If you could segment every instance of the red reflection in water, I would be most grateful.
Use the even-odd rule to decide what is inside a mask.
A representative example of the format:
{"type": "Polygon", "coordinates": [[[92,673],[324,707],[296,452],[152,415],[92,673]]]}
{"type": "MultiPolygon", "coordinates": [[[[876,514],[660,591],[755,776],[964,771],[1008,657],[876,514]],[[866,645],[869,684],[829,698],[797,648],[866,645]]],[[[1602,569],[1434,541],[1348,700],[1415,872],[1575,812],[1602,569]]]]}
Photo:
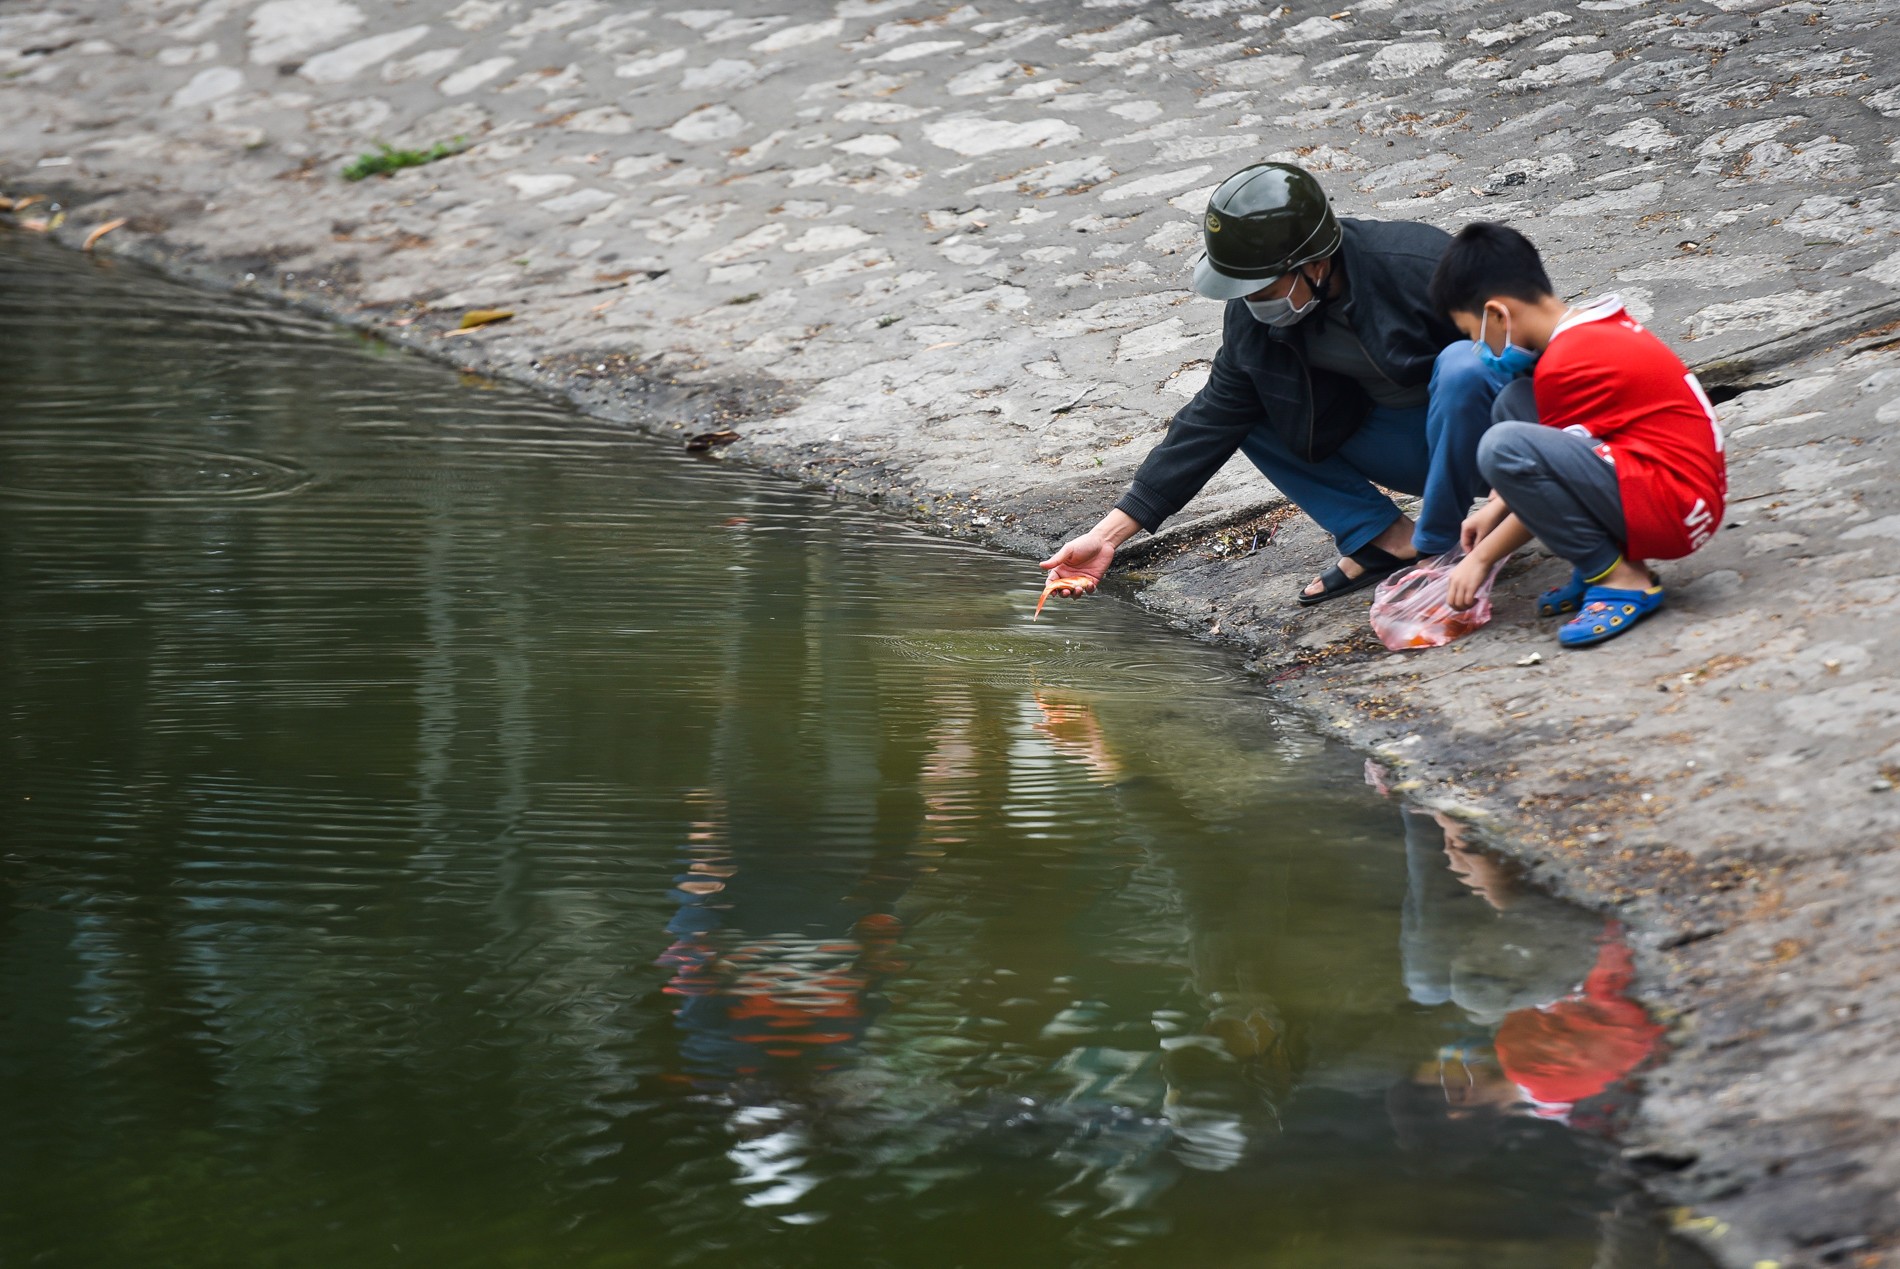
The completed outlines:
{"type": "Polygon", "coordinates": [[[1121,776],[1121,764],[1110,749],[1101,725],[1091,705],[1085,701],[1065,701],[1039,687],[1033,690],[1033,699],[1041,715],[1034,724],[1034,730],[1047,740],[1054,751],[1082,763],[1097,780],[1111,783],[1121,776]]]}
{"type": "Polygon", "coordinates": [[[1516,1010],[1504,1018],[1495,1037],[1495,1053],[1506,1076],[1529,1098],[1537,1115],[1567,1121],[1576,1103],[1598,1095],[1639,1067],[1655,1050],[1663,1030],[1628,993],[1634,978],[1632,957],[1615,922],[1610,924],[1600,945],[1596,963],[1577,993],[1544,1005],[1516,1010]]]}
{"type": "Polygon", "coordinates": [[[829,1052],[858,1040],[869,1018],[865,999],[875,980],[874,965],[886,960],[896,932],[875,925],[866,941],[823,941],[784,936],[748,941],[724,950],[702,940],[679,940],[658,959],[676,972],[663,991],[682,999],[676,1014],[681,1026],[698,1037],[696,1073],[704,1077],[756,1075],[774,1063],[794,1062],[822,1072],[836,1066],[829,1052]]]}

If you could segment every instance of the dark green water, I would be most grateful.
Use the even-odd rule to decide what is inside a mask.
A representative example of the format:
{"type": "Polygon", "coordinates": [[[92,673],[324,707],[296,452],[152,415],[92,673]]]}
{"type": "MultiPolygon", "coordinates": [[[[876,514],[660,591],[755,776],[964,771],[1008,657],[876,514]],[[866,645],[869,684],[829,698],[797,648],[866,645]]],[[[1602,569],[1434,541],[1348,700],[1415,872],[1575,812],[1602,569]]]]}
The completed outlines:
{"type": "Polygon", "coordinates": [[[1524,1266],[1688,1265],[1607,1173],[1595,1102],[1531,1107],[1519,1082],[1558,1087],[1496,1035],[1569,1017],[1590,967],[1615,959],[1601,922],[1535,895],[1364,786],[1359,763],[1271,712],[1229,662],[1106,600],[1065,605],[1033,625],[1034,570],[617,432],[304,321],[13,240],[0,249],[0,1264],[71,1266],[1524,1266]]]}

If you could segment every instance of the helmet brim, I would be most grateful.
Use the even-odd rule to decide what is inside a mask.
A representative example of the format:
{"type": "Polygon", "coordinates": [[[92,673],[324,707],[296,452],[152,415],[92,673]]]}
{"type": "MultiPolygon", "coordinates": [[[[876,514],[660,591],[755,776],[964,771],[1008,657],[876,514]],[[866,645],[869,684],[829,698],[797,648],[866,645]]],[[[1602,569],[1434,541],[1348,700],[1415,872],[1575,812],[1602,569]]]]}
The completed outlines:
{"type": "Polygon", "coordinates": [[[1247,279],[1234,277],[1217,271],[1204,253],[1195,265],[1191,285],[1196,293],[1207,298],[1226,301],[1247,296],[1271,284],[1276,279],[1272,277],[1247,279]]]}

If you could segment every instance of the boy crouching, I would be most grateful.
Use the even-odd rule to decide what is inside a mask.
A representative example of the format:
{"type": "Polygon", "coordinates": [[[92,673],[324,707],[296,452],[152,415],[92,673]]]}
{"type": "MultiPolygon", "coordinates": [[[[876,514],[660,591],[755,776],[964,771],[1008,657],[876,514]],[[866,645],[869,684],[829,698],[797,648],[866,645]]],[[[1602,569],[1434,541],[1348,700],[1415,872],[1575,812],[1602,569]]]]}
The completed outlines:
{"type": "Polygon", "coordinates": [[[1727,486],[1723,441],[1713,406],[1696,378],[1662,341],[1635,321],[1614,295],[1576,307],[1556,298],[1536,248],[1518,231],[1496,223],[1473,223],[1459,233],[1439,263],[1430,285],[1430,300],[1474,340],[1480,358],[1521,377],[1506,387],[1478,449],[1478,469],[1494,493],[1463,522],[1461,540],[1468,554],[1450,577],[1450,603],[1460,609],[1470,606],[1494,566],[1533,537],[1575,567],[1570,581],[1539,598],[1539,615],[1577,614],[1558,630],[1562,646],[1581,647],[1613,639],[1662,606],[1666,594],[1645,561],[1685,557],[1708,541],[1722,522],[1727,486]]]}

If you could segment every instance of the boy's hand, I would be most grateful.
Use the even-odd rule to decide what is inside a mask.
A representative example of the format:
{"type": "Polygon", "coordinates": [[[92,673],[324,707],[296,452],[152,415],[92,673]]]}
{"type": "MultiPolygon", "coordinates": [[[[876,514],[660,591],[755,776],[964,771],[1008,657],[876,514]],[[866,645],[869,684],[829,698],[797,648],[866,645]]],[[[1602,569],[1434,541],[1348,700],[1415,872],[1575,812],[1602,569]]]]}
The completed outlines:
{"type": "Polygon", "coordinates": [[[1479,592],[1490,572],[1493,563],[1475,555],[1469,555],[1454,568],[1448,579],[1448,603],[1454,609],[1461,611],[1469,608],[1476,602],[1479,592]]]}
{"type": "Polygon", "coordinates": [[[1461,527],[1461,545],[1467,554],[1474,550],[1478,542],[1491,533],[1510,513],[1502,499],[1494,496],[1464,520],[1461,527]]]}

